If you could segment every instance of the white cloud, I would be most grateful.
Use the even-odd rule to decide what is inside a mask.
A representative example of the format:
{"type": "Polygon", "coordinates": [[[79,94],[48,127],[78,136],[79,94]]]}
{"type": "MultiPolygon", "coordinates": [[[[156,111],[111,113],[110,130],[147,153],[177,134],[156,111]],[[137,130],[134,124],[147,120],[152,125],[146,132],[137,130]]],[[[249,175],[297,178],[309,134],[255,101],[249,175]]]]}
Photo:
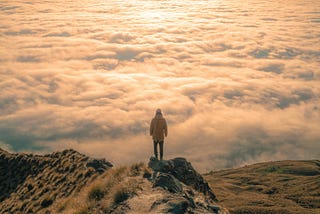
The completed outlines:
{"type": "Polygon", "coordinates": [[[302,6],[294,2],[259,2],[255,4],[239,2],[212,1],[210,5],[205,1],[136,1],[132,2],[94,1],[77,3],[73,2],[52,2],[34,1],[28,7],[22,2],[3,1],[1,5],[0,22],[0,136],[1,146],[14,151],[27,151],[42,152],[71,147],[94,156],[106,157],[117,164],[123,164],[134,161],[146,160],[152,153],[151,140],[148,134],[148,126],[156,108],[162,108],[169,123],[169,136],[165,145],[166,157],[185,156],[201,170],[237,166],[248,163],[271,160],[319,158],[320,123],[319,82],[320,53],[316,45],[319,39],[319,23],[314,21],[317,1],[311,1],[302,6]]]}

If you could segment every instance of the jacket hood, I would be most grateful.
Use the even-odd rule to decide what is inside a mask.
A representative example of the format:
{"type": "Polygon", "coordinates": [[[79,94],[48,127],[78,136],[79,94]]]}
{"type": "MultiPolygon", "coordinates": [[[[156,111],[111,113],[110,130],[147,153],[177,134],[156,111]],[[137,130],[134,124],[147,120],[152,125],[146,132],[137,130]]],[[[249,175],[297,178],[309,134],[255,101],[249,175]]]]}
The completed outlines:
{"type": "Polygon", "coordinates": [[[154,118],[156,119],[160,119],[164,117],[163,116],[162,114],[156,114],[154,118]]]}

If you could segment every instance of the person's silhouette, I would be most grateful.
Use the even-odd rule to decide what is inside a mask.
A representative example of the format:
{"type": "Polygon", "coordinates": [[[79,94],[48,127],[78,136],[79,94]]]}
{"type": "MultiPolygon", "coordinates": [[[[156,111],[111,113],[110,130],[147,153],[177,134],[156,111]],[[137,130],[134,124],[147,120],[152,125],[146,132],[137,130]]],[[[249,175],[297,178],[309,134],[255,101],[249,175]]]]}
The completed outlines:
{"type": "Polygon", "coordinates": [[[167,124],[165,119],[162,114],[161,109],[157,109],[156,112],[155,117],[151,120],[150,129],[150,135],[151,135],[153,139],[154,149],[154,154],[157,159],[158,159],[158,145],[159,143],[160,151],[160,160],[164,159],[163,158],[164,138],[165,137],[167,136],[168,132],[167,124]]]}

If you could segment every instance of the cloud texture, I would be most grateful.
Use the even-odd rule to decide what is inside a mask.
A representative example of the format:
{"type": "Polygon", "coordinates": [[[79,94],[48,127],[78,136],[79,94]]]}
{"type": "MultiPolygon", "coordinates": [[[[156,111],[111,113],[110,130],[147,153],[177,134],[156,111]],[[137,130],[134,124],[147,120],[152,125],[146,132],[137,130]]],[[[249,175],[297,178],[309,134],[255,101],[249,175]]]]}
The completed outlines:
{"type": "Polygon", "coordinates": [[[148,159],[152,153],[151,140],[148,134],[149,123],[156,108],[161,107],[169,124],[169,136],[166,140],[165,153],[166,158],[181,156],[188,158],[199,169],[204,171],[270,160],[320,158],[320,20],[320,3],[316,0],[305,1],[293,0],[289,2],[250,0],[245,2],[233,0],[193,1],[102,1],[98,0],[82,1],[0,1],[0,146],[13,151],[45,152],[71,147],[93,156],[104,157],[117,164],[124,164],[148,159]]]}

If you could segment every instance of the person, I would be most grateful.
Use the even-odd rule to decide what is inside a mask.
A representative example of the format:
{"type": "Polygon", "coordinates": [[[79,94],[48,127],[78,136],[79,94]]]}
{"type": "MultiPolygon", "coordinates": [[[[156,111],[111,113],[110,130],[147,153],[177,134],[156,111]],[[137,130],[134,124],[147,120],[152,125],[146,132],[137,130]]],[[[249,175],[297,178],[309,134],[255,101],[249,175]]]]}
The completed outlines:
{"type": "Polygon", "coordinates": [[[157,160],[158,158],[158,146],[159,144],[160,152],[160,160],[164,159],[163,158],[164,138],[165,137],[167,137],[168,131],[167,124],[165,118],[163,117],[161,109],[157,109],[156,112],[155,117],[151,120],[150,129],[150,136],[152,136],[154,147],[154,154],[157,160]]]}

